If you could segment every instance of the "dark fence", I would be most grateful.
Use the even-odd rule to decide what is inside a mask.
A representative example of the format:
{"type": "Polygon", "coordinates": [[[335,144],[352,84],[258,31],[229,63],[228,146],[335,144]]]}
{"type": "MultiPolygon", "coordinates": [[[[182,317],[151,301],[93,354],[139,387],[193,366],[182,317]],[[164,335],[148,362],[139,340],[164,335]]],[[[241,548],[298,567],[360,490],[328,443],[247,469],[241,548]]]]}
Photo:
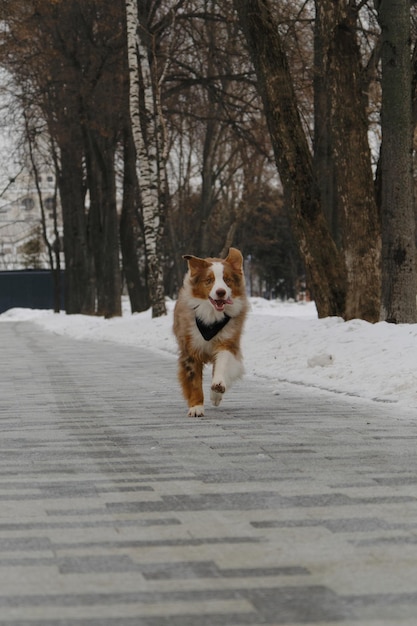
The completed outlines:
{"type": "MultiPolygon", "coordinates": [[[[47,309],[54,309],[54,290],[53,277],[51,271],[47,270],[18,270],[14,271],[0,271],[0,314],[9,309],[17,307],[22,308],[47,309]]],[[[64,308],[63,296],[64,292],[64,273],[62,270],[61,275],[61,308],[64,308]]]]}

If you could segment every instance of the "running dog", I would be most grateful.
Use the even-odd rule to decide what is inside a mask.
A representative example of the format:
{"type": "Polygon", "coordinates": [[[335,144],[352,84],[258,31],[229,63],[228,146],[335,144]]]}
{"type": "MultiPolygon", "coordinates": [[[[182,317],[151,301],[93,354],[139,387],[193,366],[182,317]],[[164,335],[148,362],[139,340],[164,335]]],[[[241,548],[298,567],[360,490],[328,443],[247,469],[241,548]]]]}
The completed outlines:
{"type": "Polygon", "coordinates": [[[188,261],[188,270],[174,310],[174,332],[179,348],[178,373],[184,396],[188,404],[188,417],[204,417],[203,370],[204,364],[213,363],[211,387],[211,401],[214,406],[219,405],[225,392],[235,380],[243,376],[243,367],[240,340],[248,307],[243,270],[243,256],[237,248],[230,248],[227,258],[223,260],[219,258],[199,258],[192,255],[184,255],[184,259],[188,261]]]}

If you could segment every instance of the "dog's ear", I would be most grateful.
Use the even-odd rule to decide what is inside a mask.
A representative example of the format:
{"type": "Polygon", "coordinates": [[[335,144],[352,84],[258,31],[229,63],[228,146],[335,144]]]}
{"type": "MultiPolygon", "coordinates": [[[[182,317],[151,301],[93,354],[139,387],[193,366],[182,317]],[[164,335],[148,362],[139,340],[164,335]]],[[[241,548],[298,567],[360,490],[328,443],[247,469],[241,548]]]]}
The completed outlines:
{"type": "Polygon", "coordinates": [[[232,266],[233,270],[238,273],[243,273],[243,257],[241,253],[238,249],[231,247],[229,250],[228,256],[226,257],[225,262],[232,266]]]}
{"type": "Polygon", "coordinates": [[[193,276],[202,270],[207,268],[211,264],[204,259],[191,255],[183,255],[183,259],[187,260],[189,269],[192,277],[193,276]]]}

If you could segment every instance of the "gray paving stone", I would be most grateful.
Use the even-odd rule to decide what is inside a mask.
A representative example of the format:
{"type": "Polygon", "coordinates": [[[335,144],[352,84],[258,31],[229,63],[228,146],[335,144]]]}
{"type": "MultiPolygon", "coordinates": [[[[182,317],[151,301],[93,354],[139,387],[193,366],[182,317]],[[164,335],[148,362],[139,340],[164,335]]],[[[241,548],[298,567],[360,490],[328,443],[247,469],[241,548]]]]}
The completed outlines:
{"type": "Polygon", "coordinates": [[[417,454],[417,410],[402,410],[394,404],[368,403],[352,396],[341,396],[284,384],[276,395],[276,385],[248,378],[229,392],[220,408],[208,408],[205,419],[188,419],[177,384],[175,359],[136,348],[104,342],[79,342],[42,331],[30,322],[0,322],[0,626],[237,626],[241,625],[396,626],[417,624],[417,454]]]}

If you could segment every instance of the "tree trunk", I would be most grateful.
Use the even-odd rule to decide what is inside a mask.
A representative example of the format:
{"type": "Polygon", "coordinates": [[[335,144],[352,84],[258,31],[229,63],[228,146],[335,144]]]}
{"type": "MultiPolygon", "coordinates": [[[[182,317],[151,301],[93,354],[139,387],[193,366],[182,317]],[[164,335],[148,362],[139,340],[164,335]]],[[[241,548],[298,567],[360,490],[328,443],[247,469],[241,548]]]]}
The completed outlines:
{"type": "Polygon", "coordinates": [[[136,151],[136,167],[142,206],[149,286],[153,318],[166,314],[161,241],[161,215],[163,207],[160,199],[165,199],[165,181],[161,133],[162,122],[158,103],[159,95],[152,77],[147,48],[144,41],[145,33],[138,20],[138,0],[126,0],[126,7],[128,54],[130,81],[129,99],[132,130],[136,151]]]}
{"type": "Polygon", "coordinates": [[[234,0],[234,5],[239,17],[258,79],[258,88],[262,98],[277,165],[290,211],[291,223],[306,270],[317,308],[320,317],[345,314],[346,282],[346,271],[343,260],[331,236],[321,208],[319,192],[313,173],[312,158],[301,122],[288,65],[277,26],[274,22],[267,0],[234,0]]]}
{"type": "Polygon", "coordinates": [[[89,228],[90,244],[94,256],[97,290],[97,302],[96,313],[107,318],[121,315],[121,281],[119,257],[119,239],[118,234],[119,228],[116,201],[115,172],[114,163],[114,146],[110,145],[111,141],[102,138],[94,131],[86,130],[86,159],[88,184],[90,195],[89,228]]]}
{"type": "MultiPolygon", "coordinates": [[[[200,214],[198,220],[198,234],[196,254],[203,257],[216,256],[219,252],[212,250],[211,216],[216,202],[216,176],[215,172],[216,162],[215,158],[221,133],[220,125],[218,120],[219,112],[218,95],[216,100],[214,88],[209,86],[206,90],[207,104],[207,117],[202,156],[200,214]]],[[[206,75],[209,80],[219,72],[215,64],[216,52],[216,22],[207,21],[206,28],[207,50],[206,75]]],[[[211,1],[210,6],[210,12],[214,11],[215,2],[211,1]]]]}
{"type": "Polygon", "coordinates": [[[416,299],[417,287],[416,274],[415,229],[412,166],[412,121],[410,43],[410,0],[383,0],[378,3],[379,20],[382,32],[382,131],[381,172],[382,264],[382,318],[393,323],[413,323],[417,322],[416,299]]]}
{"type": "Polygon", "coordinates": [[[57,221],[56,184],[55,187],[53,213],[55,243],[50,243],[47,231],[45,206],[41,186],[41,181],[34,151],[35,146],[33,130],[30,128],[29,117],[24,113],[25,122],[26,138],[28,145],[29,153],[29,157],[33,174],[41,213],[41,223],[43,240],[47,249],[49,262],[54,288],[54,313],[59,313],[61,308],[61,282],[59,248],[56,254],[56,249],[58,232],[57,227],[57,221]]]}
{"type": "Polygon", "coordinates": [[[324,137],[328,139],[326,161],[329,178],[318,175],[321,184],[322,198],[332,202],[337,211],[337,218],[333,218],[333,227],[337,225],[338,233],[336,237],[344,256],[347,272],[347,290],[345,319],[360,318],[372,322],[378,321],[380,314],[380,256],[381,248],[379,219],[377,209],[368,138],[367,101],[362,88],[362,70],[360,53],[356,37],[357,12],[344,0],[336,3],[332,0],[316,0],[316,17],[318,24],[316,42],[320,40],[319,49],[325,60],[320,85],[327,96],[324,111],[326,119],[321,121],[320,128],[325,128],[324,137]]]}
{"type": "Polygon", "coordinates": [[[95,314],[95,282],[93,272],[93,263],[87,239],[87,229],[84,199],[83,172],[81,154],[75,143],[67,145],[61,142],[60,149],[61,165],[59,175],[59,185],[63,219],[64,239],[65,275],[65,309],[68,314],[95,314]]]}
{"type": "Polygon", "coordinates": [[[334,240],[339,249],[341,245],[340,239],[334,162],[332,148],[330,121],[331,113],[331,102],[328,83],[329,69],[329,52],[331,32],[327,25],[327,17],[324,11],[324,3],[316,2],[316,9],[314,35],[314,72],[313,81],[314,115],[313,166],[320,192],[322,208],[334,240]]]}
{"type": "MultiPolygon", "coordinates": [[[[215,254],[211,249],[210,222],[210,218],[215,202],[215,180],[214,169],[215,155],[217,144],[218,124],[213,118],[207,120],[205,131],[205,135],[202,156],[201,189],[201,198],[199,210],[198,226],[199,232],[197,240],[196,254],[204,258],[215,254]]],[[[215,103],[210,103],[212,108],[215,103]]]]}
{"type": "Polygon", "coordinates": [[[120,222],[120,237],[123,265],[123,270],[130,301],[132,313],[146,310],[150,306],[148,290],[145,277],[142,278],[139,270],[138,247],[138,235],[140,228],[138,223],[136,202],[137,196],[137,182],[136,178],[135,151],[133,141],[130,130],[126,130],[124,142],[124,165],[123,188],[123,198],[120,222]]]}

